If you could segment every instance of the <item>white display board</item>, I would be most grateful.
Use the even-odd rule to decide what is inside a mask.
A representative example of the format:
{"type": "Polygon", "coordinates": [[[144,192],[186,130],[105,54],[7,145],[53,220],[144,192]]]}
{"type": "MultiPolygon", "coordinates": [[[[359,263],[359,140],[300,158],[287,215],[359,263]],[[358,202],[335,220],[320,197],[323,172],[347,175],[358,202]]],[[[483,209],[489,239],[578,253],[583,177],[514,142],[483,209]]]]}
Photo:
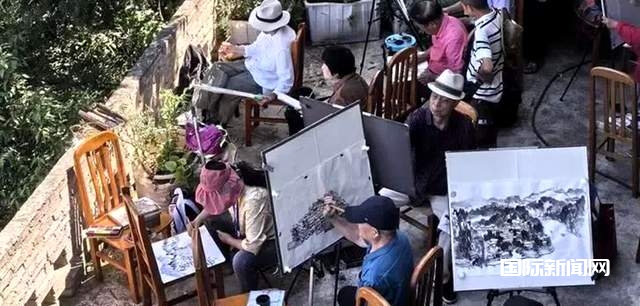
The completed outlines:
{"type": "Polygon", "coordinates": [[[590,275],[580,275],[575,271],[578,263],[571,265],[571,260],[593,259],[587,160],[586,147],[575,148],[525,149],[450,153],[446,153],[451,225],[453,266],[452,276],[455,290],[507,289],[558,286],[589,285],[594,283],[590,275]],[[510,260],[528,259],[520,262],[519,273],[512,270],[501,277],[501,260],[510,260]]]}
{"type": "Polygon", "coordinates": [[[268,179],[277,234],[277,243],[280,263],[284,272],[288,272],[334,243],[342,237],[322,216],[322,200],[325,194],[332,192],[347,205],[358,205],[374,193],[368,156],[364,137],[362,119],[359,105],[354,104],[321,120],[268,149],[261,154],[268,170],[268,179]]]}

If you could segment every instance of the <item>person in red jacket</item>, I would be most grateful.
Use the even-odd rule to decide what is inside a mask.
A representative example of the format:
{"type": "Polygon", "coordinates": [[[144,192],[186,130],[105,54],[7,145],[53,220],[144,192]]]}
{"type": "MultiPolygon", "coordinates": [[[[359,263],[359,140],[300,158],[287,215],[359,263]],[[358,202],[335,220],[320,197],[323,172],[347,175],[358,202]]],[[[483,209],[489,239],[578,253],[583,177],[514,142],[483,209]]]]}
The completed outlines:
{"type": "MultiPolygon", "coordinates": [[[[620,36],[623,41],[631,46],[633,51],[640,61],[640,27],[635,26],[624,22],[611,19],[607,18],[603,18],[603,23],[610,29],[616,32],[620,36]]],[[[636,82],[640,82],[640,65],[636,64],[635,70],[634,74],[636,82]]]]}

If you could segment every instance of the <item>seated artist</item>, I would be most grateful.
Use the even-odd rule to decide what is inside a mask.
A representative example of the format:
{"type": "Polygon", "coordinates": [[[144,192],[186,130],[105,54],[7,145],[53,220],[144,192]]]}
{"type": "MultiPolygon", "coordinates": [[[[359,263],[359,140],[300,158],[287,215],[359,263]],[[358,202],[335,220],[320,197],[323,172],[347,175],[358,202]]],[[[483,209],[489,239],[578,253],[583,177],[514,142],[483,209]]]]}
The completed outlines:
{"type": "Polygon", "coordinates": [[[269,203],[269,198],[264,171],[256,169],[244,162],[240,162],[234,166],[235,170],[223,163],[217,162],[208,162],[209,168],[214,168],[217,179],[205,185],[210,189],[204,189],[199,186],[196,192],[196,198],[199,203],[203,204],[204,210],[188,227],[195,227],[204,222],[211,215],[221,215],[226,214],[227,218],[218,218],[212,222],[207,222],[207,228],[214,231],[213,237],[218,242],[238,250],[233,257],[232,263],[234,272],[239,282],[242,293],[258,289],[258,268],[276,265],[277,258],[273,217],[269,203]],[[235,203],[233,221],[224,207],[229,207],[235,203]],[[209,191],[217,187],[216,191],[209,191]]]}
{"type": "Polygon", "coordinates": [[[461,73],[464,69],[464,63],[463,54],[467,38],[467,32],[463,24],[456,18],[443,13],[441,6],[437,2],[429,1],[420,1],[414,3],[411,8],[409,13],[412,20],[421,27],[422,30],[431,36],[432,46],[424,53],[419,57],[419,61],[428,61],[428,68],[418,76],[418,80],[424,86],[419,86],[418,91],[418,96],[425,99],[429,99],[429,93],[427,89],[427,84],[434,81],[446,68],[456,73],[461,73]]]}
{"type": "MultiPolygon", "coordinates": [[[[344,237],[359,246],[368,249],[363,261],[358,287],[371,287],[383,296],[393,306],[403,306],[408,304],[409,289],[413,266],[413,257],[410,243],[407,237],[402,233],[398,231],[400,217],[399,210],[389,198],[381,196],[371,196],[360,205],[347,207],[342,216],[332,203],[335,203],[332,198],[325,198],[325,206],[323,214],[344,237]]],[[[357,286],[347,286],[340,289],[337,299],[340,306],[355,305],[357,286]]]]}
{"type": "MultiPolygon", "coordinates": [[[[290,19],[290,13],[282,10],[281,2],[275,0],[264,0],[260,5],[252,11],[249,20],[250,25],[261,32],[254,43],[247,46],[237,46],[224,42],[219,51],[223,58],[231,59],[244,58],[244,60],[215,63],[206,74],[204,80],[208,85],[257,94],[263,94],[265,98],[260,102],[266,103],[277,99],[275,92],[288,93],[293,86],[294,74],[291,52],[291,45],[296,36],[295,32],[287,25],[290,19]]],[[[238,107],[241,97],[227,95],[223,95],[200,91],[201,96],[196,100],[196,106],[204,111],[206,121],[227,125],[238,107]]]]}
{"type": "MultiPolygon", "coordinates": [[[[318,99],[325,100],[329,103],[345,106],[359,100],[366,100],[368,95],[368,85],[364,79],[356,72],[355,62],[355,58],[352,52],[348,48],[341,46],[329,46],[323,50],[321,57],[323,63],[321,67],[322,73],[325,80],[332,84],[333,92],[331,96],[318,99]]],[[[303,128],[304,124],[300,113],[289,106],[285,114],[289,127],[289,135],[293,135],[303,128]]]]}
{"type": "Polygon", "coordinates": [[[475,133],[471,120],[464,115],[454,110],[456,106],[464,96],[463,89],[464,79],[462,75],[445,70],[436,80],[428,85],[432,92],[429,102],[412,113],[407,120],[409,127],[414,167],[417,198],[417,205],[429,203],[433,212],[439,219],[438,229],[440,232],[437,244],[442,247],[444,252],[443,279],[444,284],[443,299],[446,303],[455,303],[456,295],[453,291],[453,284],[450,273],[451,255],[449,220],[449,207],[447,193],[447,179],[445,159],[445,151],[455,151],[472,150],[476,148],[475,133]]]}

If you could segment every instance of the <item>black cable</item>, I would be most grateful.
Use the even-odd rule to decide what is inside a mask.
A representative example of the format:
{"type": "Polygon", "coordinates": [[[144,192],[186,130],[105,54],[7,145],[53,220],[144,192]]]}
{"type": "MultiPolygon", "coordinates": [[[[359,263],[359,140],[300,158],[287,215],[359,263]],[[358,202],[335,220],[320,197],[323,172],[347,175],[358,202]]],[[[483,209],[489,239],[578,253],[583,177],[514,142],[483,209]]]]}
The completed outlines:
{"type": "MultiPolygon", "coordinates": [[[[575,65],[573,65],[559,72],[555,75],[551,79],[546,85],[534,106],[531,120],[531,124],[533,131],[536,136],[547,148],[551,145],[547,142],[538,130],[536,124],[536,120],[537,112],[542,103],[547,92],[551,86],[556,80],[560,76],[574,69],[580,69],[581,65],[587,64],[591,62],[591,60],[585,61],[575,65]]],[[[631,190],[631,186],[624,182],[605,173],[596,170],[595,173],[616,183],[631,190]]]]}

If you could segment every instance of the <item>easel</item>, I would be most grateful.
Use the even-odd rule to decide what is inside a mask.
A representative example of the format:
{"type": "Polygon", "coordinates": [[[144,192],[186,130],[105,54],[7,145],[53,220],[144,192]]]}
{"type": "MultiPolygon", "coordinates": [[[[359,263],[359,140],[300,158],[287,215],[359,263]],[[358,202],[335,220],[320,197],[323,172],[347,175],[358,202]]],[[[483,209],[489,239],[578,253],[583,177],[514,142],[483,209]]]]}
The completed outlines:
{"type": "Polygon", "coordinates": [[[555,287],[544,287],[541,289],[521,289],[501,291],[496,289],[489,290],[487,294],[487,306],[491,306],[494,298],[503,295],[508,294],[511,298],[514,294],[519,295],[523,292],[531,292],[547,294],[551,295],[555,302],[556,306],[560,306],[560,304],[555,287]]]}
{"type": "MultiPolygon", "coordinates": [[[[368,46],[369,42],[369,37],[372,23],[379,21],[382,18],[374,18],[374,13],[376,10],[376,1],[386,1],[384,0],[373,0],[369,14],[369,17],[367,26],[367,30],[363,52],[361,60],[359,74],[362,74],[368,46]]],[[[406,15],[401,10],[400,14],[403,21],[407,26],[412,35],[416,36],[417,43],[421,50],[425,49],[423,44],[418,38],[418,32],[413,23],[409,20],[407,15],[406,15]]],[[[401,7],[400,2],[405,0],[385,0],[388,1],[395,1],[398,6],[401,7]]],[[[385,60],[385,67],[386,65],[386,54],[383,53],[383,57],[385,60]]],[[[391,3],[387,2],[388,7],[392,10],[391,3]]],[[[386,50],[384,43],[382,45],[383,51],[386,50]]],[[[404,2],[401,3],[404,5],[404,2]]]]}
{"type": "MultiPolygon", "coordinates": [[[[309,264],[309,284],[308,305],[311,306],[313,305],[313,294],[314,280],[316,265],[320,265],[318,270],[322,271],[321,261],[317,257],[315,253],[310,258],[296,268],[296,272],[293,279],[289,285],[285,293],[285,303],[287,303],[291,292],[298,279],[300,274],[304,269],[305,264],[309,264]]],[[[340,267],[339,263],[340,261],[340,252],[342,245],[340,240],[334,244],[335,260],[335,264],[336,268],[334,280],[333,305],[336,306],[337,304],[337,296],[340,267]]],[[[324,277],[324,272],[319,272],[319,276],[320,278],[324,277]]]]}

